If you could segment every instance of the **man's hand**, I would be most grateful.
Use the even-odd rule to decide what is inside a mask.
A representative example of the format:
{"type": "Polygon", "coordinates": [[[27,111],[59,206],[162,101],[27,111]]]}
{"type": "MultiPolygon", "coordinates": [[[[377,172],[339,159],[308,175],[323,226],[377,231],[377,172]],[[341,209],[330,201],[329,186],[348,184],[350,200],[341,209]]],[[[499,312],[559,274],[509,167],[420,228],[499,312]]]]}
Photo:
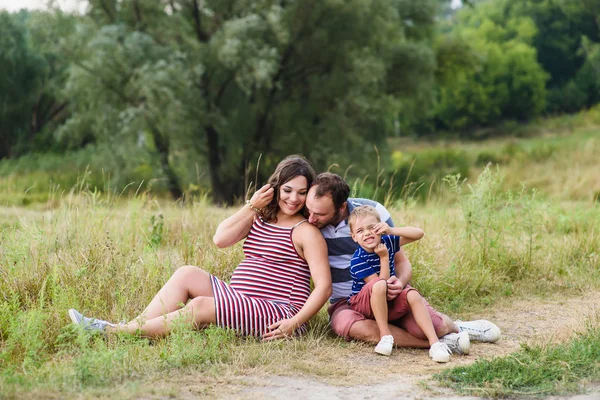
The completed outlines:
{"type": "Polygon", "coordinates": [[[388,301],[390,301],[394,299],[399,295],[402,290],[404,285],[403,284],[396,276],[391,276],[391,277],[387,279],[387,288],[388,288],[386,297],[388,301]]]}
{"type": "Polygon", "coordinates": [[[373,232],[376,234],[388,234],[389,232],[390,226],[385,222],[379,222],[373,226],[373,232]]]}
{"type": "Polygon", "coordinates": [[[389,257],[388,249],[384,243],[379,243],[375,249],[375,253],[381,258],[389,257]]]}

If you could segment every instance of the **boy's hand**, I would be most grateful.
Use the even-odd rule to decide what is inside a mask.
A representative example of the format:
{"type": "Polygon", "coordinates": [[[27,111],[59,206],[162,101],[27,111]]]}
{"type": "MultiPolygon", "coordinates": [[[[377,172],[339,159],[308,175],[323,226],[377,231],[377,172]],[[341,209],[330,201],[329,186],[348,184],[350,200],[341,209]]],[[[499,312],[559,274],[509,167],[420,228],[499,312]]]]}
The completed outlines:
{"type": "Polygon", "coordinates": [[[389,232],[390,226],[385,222],[379,222],[373,226],[373,232],[376,234],[386,234],[389,232]]]}
{"type": "Polygon", "coordinates": [[[379,243],[375,249],[375,253],[380,257],[384,257],[388,256],[389,257],[388,249],[384,243],[379,243]]]}

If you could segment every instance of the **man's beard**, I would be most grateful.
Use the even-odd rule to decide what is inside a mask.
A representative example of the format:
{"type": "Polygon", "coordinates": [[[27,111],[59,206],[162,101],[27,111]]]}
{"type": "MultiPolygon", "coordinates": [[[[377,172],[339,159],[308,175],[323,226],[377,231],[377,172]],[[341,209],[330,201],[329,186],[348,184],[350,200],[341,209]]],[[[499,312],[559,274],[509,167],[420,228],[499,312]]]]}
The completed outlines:
{"type": "Polygon", "coordinates": [[[341,208],[339,209],[337,209],[333,217],[329,223],[330,224],[336,226],[342,221],[341,208]]]}

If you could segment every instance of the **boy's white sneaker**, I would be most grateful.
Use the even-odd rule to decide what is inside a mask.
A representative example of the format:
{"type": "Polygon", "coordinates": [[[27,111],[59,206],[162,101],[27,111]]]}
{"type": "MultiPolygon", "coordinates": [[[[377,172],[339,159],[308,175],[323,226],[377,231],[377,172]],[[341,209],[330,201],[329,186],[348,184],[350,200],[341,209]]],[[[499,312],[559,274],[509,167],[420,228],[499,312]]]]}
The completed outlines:
{"type": "Polygon", "coordinates": [[[375,348],[375,353],[377,353],[381,355],[387,356],[391,355],[394,343],[394,339],[392,335],[384,335],[380,340],[380,341],[375,348]]]}
{"type": "Polygon", "coordinates": [[[448,362],[450,358],[451,351],[445,343],[439,341],[430,346],[429,354],[432,359],[437,362],[442,363],[448,362]]]}
{"type": "Polygon", "coordinates": [[[464,331],[457,333],[450,333],[443,336],[438,340],[446,345],[453,354],[464,355],[469,354],[470,350],[470,340],[468,332],[464,331]]]}
{"type": "Polygon", "coordinates": [[[461,332],[465,331],[469,333],[470,340],[483,342],[494,343],[498,341],[501,337],[501,332],[498,326],[487,320],[463,321],[458,320],[454,322],[461,332]]]}

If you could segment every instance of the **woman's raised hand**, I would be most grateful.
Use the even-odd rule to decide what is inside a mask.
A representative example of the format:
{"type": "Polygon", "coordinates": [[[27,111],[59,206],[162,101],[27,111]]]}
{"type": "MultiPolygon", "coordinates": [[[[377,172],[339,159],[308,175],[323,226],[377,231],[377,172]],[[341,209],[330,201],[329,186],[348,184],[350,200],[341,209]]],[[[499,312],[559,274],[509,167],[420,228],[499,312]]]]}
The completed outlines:
{"type": "Polygon", "coordinates": [[[250,204],[254,207],[261,209],[265,207],[272,201],[274,193],[274,189],[268,184],[267,184],[262,187],[256,191],[250,200],[250,204]]]}

